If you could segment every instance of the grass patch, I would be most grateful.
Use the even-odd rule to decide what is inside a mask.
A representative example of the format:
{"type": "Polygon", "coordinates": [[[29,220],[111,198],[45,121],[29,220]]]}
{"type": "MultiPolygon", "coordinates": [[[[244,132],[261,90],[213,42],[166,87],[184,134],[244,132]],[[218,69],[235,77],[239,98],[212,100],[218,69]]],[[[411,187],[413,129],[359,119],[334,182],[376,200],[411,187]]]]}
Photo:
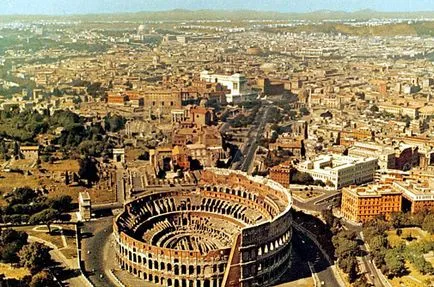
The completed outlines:
{"type": "MultiPolygon", "coordinates": [[[[26,186],[33,188],[40,186],[40,181],[39,181],[33,176],[28,176],[18,173],[0,172],[0,194],[4,194],[4,193],[12,191],[15,188],[26,186]]],[[[0,205],[4,205],[6,203],[2,195],[0,198],[0,205]]]]}
{"type": "Polygon", "coordinates": [[[395,247],[401,244],[411,244],[412,242],[416,242],[420,240],[425,240],[429,241],[434,240],[434,236],[424,231],[419,228],[413,227],[409,228],[402,228],[402,234],[398,237],[396,230],[385,231],[388,237],[388,240],[391,247],[395,247]],[[411,237],[414,239],[411,241],[407,241],[409,240],[405,239],[411,237]]]}
{"type": "MultiPolygon", "coordinates": [[[[34,226],[18,227],[14,228],[14,229],[27,232],[29,236],[33,236],[49,242],[56,246],[60,252],[64,254],[67,259],[72,259],[77,258],[77,252],[76,235],[75,228],[70,225],[58,225],[62,227],[63,232],[67,245],[65,248],[61,235],[60,230],[55,230],[56,227],[52,227],[53,232],[50,234],[46,231],[38,231],[34,230],[34,226]]],[[[37,228],[40,230],[44,230],[45,226],[42,225],[37,228]]]]}
{"type": "MultiPolygon", "coordinates": [[[[49,235],[48,231],[37,231],[33,230],[34,226],[27,226],[23,227],[18,227],[14,228],[14,229],[27,232],[29,236],[31,236],[36,237],[49,242],[56,246],[58,248],[62,248],[64,247],[62,239],[60,235],[60,231],[58,230],[53,230],[56,229],[52,227],[53,233],[49,235]]],[[[41,229],[44,227],[43,225],[41,229]]]]}
{"type": "MultiPolygon", "coordinates": [[[[413,228],[402,228],[402,233],[398,236],[396,230],[388,231],[386,233],[388,237],[389,244],[393,247],[395,247],[402,244],[406,244],[409,249],[412,245],[422,241],[434,241],[434,236],[418,228],[411,227],[413,228]],[[412,238],[412,240],[407,240],[407,238],[412,238]]],[[[431,286],[434,281],[434,275],[425,275],[418,271],[413,264],[406,259],[405,265],[407,269],[408,273],[407,275],[397,278],[390,279],[389,281],[393,287],[400,287],[404,286],[419,287],[431,286]]],[[[432,264],[434,263],[434,258],[430,257],[429,258],[425,257],[427,261],[432,264]]]]}
{"type": "Polygon", "coordinates": [[[31,275],[29,270],[26,268],[16,268],[9,264],[0,263],[0,274],[3,274],[7,277],[5,278],[17,279],[19,280],[28,275],[31,275]]]}
{"type": "Polygon", "coordinates": [[[62,249],[59,251],[68,259],[73,259],[77,258],[77,249],[75,248],[68,248],[70,247],[62,249]]]}
{"type": "Polygon", "coordinates": [[[434,276],[430,275],[424,275],[417,271],[411,263],[407,262],[406,261],[406,266],[409,273],[408,275],[398,278],[394,278],[389,280],[389,281],[393,287],[411,286],[412,287],[423,287],[430,286],[431,282],[434,282],[434,276]]]}

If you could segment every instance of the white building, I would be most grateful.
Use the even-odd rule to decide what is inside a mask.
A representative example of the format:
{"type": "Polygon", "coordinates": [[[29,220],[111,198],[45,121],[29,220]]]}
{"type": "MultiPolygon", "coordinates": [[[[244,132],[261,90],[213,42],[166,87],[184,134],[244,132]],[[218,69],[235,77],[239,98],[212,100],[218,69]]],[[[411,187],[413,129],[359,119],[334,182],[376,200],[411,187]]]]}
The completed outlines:
{"type": "Polygon", "coordinates": [[[376,143],[362,142],[355,142],[353,146],[348,149],[348,156],[369,157],[373,157],[378,158],[378,164],[380,169],[395,169],[395,149],[391,147],[381,145],[376,143]]]}
{"type": "Polygon", "coordinates": [[[367,157],[358,157],[335,155],[320,155],[315,159],[306,161],[300,164],[298,168],[300,171],[308,173],[316,180],[320,180],[326,183],[332,184],[335,188],[339,189],[343,187],[355,184],[356,185],[372,181],[378,165],[377,158],[367,157]]]}
{"type": "Polygon", "coordinates": [[[232,75],[228,75],[212,74],[205,70],[200,73],[200,80],[208,82],[217,82],[227,87],[230,91],[230,93],[226,95],[226,101],[229,103],[237,103],[245,101],[252,98],[256,97],[256,94],[247,88],[247,80],[245,75],[237,73],[232,75]]]}

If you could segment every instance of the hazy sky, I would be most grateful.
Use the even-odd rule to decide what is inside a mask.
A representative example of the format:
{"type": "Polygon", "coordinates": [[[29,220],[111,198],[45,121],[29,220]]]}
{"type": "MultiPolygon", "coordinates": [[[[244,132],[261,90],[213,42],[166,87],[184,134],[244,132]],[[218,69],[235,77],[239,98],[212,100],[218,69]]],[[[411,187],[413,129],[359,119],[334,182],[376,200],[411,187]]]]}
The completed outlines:
{"type": "Polygon", "coordinates": [[[367,8],[382,11],[434,11],[434,0],[0,0],[0,14],[73,14],[96,13],[120,12],[168,10],[179,8],[188,9],[245,9],[275,11],[290,12],[302,12],[319,10],[324,9],[353,11],[367,8]]]}

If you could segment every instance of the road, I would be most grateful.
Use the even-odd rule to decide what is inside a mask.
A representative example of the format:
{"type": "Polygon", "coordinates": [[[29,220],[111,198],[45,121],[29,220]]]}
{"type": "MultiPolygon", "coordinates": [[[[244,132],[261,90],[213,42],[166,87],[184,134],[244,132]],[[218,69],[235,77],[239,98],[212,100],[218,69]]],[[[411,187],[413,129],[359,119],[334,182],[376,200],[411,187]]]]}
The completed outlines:
{"type": "Polygon", "coordinates": [[[262,139],[265,128],[270,107],[266,106],[262,107],[256,116],[255,120],[255,124],[253,124],[248,134],[248,137],[244,143],[242,150],[239,150],[236,155],[234,155],[233,163],[231,169],[240,170],[246,172],[250,172],[251,167],[255,156],[256,151],[259,145],[260,140],[262,139]]]}
{"type": "Polygon", "coordinates": [[[96,221],[86,222],[81,229],[82,241],[82,258],[85,263],[84,266],[88,277],[95,287],[118,286],[110,279],[109,270],[111,269],[117,264],[115,258],[107,258],[107,249],[111,243],[110,237],[113,231],[112,226],[113,220],[113,216],[108,216],[106,217],[97,219],[96,221]]]}
{"type": "MultiPolygon", "coordinates": [[[[366,255],[362,257],[361,258],[366,268],[366,272],[368,273],[371,280],[375,287],[381,287],[385,286],[380,278],[380,276],[377,271],[371,259],[369,258],[367,249],[366,244],[364,244],[360,246],[360,248],[366,255]]],[[[363,240],[363,235],[361,231],[358,234],[358,238],[362,240],[363,240]]]]}
{"type": "Polygon", "coordinates": [[[298,209],[307,210],[309,211],[320,212],[334,205],[335,202],[340,195],[341,193],[337,191],[326,191],[325,194],[318,197],[314,199],[307,201],[302,201],[297,199],[293,197],[293,205],[298,209]]]}
{"type": "Polygon", "coordinates": [[[290,272],[295,272],[294,276],[306,276],[305,271],[310,269],[308,265],[310,261],[312,268],[315,273],[315,277],[317,277],[320,282],[324,282],[323,286],[336,287],[340,285],[336,279],[333,271],[328,260],[324,256],[315,243],[306,235],[294,229],[294,233],[292,242],[293,246],[293,249],[296,254],[293,258],[299,259],[295,262],[294,262],[290,272]]]}

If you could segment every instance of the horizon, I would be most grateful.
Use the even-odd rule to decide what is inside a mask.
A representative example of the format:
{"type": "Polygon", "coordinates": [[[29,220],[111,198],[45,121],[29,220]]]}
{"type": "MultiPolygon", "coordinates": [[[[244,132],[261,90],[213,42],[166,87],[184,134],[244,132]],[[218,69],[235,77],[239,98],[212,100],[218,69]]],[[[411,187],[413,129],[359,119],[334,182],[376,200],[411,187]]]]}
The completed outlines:
{"type": "Polygon", "coordinates": [[[52,16],[98,14],[134,13],[145,12],[164,12],[176,10],[198,11],[203,10],[229,11],[246,10],[261,12],[294,13],[309,13],[321,11],[344,12],[354,13],[363,10],[372,10],[376,12],[381,12],[404,13],[411,12],[415,13],[420,12],[434,12],[434,1],[426,0],[397,0],[393,1],[369,0],[364,1],[354,0],[330,0],[326,2],[319,0],[304,0],[300,6],[300,1],[296,0],[270,0],[266,2],[261,0],[252,0],[248,3],[244,3],[240,0],[217,0],[213,2],[202,0],[131,0],[126,3],[122,0],[95,0],[91,2],[84,0],[78,0],[74,1],[66,0],[7,0],[0,2],[0,15],[5,16],[43,15],[52,16]]]}

